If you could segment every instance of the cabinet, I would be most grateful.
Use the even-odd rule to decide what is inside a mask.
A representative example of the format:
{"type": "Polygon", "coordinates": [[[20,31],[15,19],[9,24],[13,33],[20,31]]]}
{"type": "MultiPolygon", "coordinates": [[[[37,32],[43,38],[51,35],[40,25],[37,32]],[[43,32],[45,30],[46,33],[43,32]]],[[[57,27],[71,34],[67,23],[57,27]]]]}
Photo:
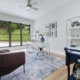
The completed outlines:
{"type": "Polygon", "coordinates": [[[77,17],[69,19],[66,21],[67,26],[66,24],[66,38],[67,46],[76,46],[80,47],[80,17],[77,17]]]}

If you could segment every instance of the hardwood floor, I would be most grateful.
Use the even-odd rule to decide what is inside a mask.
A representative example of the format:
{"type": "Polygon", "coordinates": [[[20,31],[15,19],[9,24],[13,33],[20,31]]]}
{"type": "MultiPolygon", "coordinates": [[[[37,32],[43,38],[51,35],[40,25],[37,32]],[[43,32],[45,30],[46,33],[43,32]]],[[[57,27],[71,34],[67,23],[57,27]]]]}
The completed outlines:
{"type": "MultiPolygon", "coordinates": [[[[49,75],[42,80],[67,80],[67,68],[65,64],[64,66],[63,66],[54,72],[49,75]]],[[[49,55],[53,56],[60,57],[58,58],[65,59],[65,57],[61,55],[53,54],[52,53],[49,55]]],[[[71,67],[71,71],[72,73],[72,68],[73,64],[69,67],[71,67]]]]}
{"type": "Polygon", "coordinates": [[[44,79],[45,80],[67,80],[67,73],[66,66],[64,66],[62,67],[51,74],[44,79]]]}

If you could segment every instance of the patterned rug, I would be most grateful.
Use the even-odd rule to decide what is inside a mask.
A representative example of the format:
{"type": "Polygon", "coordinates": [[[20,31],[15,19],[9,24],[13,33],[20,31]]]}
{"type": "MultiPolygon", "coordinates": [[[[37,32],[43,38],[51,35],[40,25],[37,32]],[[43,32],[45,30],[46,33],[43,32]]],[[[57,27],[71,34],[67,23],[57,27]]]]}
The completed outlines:
{"type": "Polygon", "coordinates": [[[25,71],[25,75],[23,71],[23,66],[20,67],[13,72],[8,75],[2,77],[1,80],[43,80],[43,78],[44,78],[53,72],[58,69],[63,65],[64,65],[65,62],[64,61],[60,59],[55,57],[51,57],[47,55],[43,55],[42,57],[42,54],[38,54],[37,56],[37,51],[34,52],[26,51],[26,62],[25,67],[26,65],[25,69],[26,73],[25,71]]]}

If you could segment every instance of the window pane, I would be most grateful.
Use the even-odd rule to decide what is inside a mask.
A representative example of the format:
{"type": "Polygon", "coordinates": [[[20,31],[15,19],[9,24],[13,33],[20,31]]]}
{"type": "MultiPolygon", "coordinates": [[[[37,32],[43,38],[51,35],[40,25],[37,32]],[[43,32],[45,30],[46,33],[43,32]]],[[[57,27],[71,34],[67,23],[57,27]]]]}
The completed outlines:
{"type": "Polygon", "coordinates": [[[11,46],[21,45],[20,44],[20,26],[19,25],[15,23],[11,23],[10,28],[11,26],[11,46]]]}
{"type": "Polygon", "coordinates": [[[0,47],[4,47],[9,46],[9,36],[7,35],[1,35],[0,33],[0,47]]]}
{"type": "Polygon", "coordinates": [[[20,35],[18,35],[14,34],[16,35],[11,35],[11,46],[20,45],[20,35]]]}
{"type": "Polygon", "coordinates": [[[11,32],[11,34],[16,34],[20,35],[20,29],[16,29],[15,27],[14,31],[11,32]]]}
{"type": "Polygon", "coordinates": [[[7,35],[0,34],[0,41],[4,41],[4,42],[9,40],[9,36],[7,35]]]}
{"type": "Polygon", "coordinates": [[[6,24],[5,26],[2,24],[0,24],[0,47],[10,46],[9,45],[9,37],[8,26],[6,24]]]}
{"type": "Polygon", "coordinates": [[[22,33],[25,34],[29,34],[29,27],[26,26],[25,25],[23,29],[22,27],[22,33]]]}
{"type": "Polygon", "coordinates": [[[10,24],[11,30],[11,34],[19,34],[20,36],[20,25],[16,23],[12,23],[10,24]]]}
{"type": "Polygon", "coordinates": [[[29,39],[27,35],[22,35],[22,41],[23,45],[26,45],[27,41],[29,41],[29,39]]]}
{"type": "Polygon", "coordinates": [[[22,39],[23,45],[26,45],[26,43],[29,39],[29,26],[25,26],[27,25],[23,26],[22,31],[22,39]]]}

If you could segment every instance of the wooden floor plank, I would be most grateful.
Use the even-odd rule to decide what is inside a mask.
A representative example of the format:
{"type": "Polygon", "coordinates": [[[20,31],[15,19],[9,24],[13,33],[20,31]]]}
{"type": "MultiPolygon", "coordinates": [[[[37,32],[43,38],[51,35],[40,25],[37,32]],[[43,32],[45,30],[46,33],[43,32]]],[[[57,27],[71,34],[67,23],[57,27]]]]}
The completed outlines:
{"type": "Polygon", "coordinates": [[[54,72],[45,78],[43,79],[46,80],[60,80],[64,79],[64,78],[67,74],[66,75],[67,69],[66,71],[66,66],[64,64],[64,66],[54,72]]]}
{"type": "MultiPolygon", "coordinates": [[[[54,72],[49,75],[42,80],[67,80],[67,67],[68,66],[64,65],[63,66],[54,72]]],[[[58,58],[65,59],[65,57],[61,55],[55,54],[51,54],[51,56],[60,57],[58,58]]],[[[71,67],[71,73],[72,71],[73,64],[69,67],[71,67]]]]}

